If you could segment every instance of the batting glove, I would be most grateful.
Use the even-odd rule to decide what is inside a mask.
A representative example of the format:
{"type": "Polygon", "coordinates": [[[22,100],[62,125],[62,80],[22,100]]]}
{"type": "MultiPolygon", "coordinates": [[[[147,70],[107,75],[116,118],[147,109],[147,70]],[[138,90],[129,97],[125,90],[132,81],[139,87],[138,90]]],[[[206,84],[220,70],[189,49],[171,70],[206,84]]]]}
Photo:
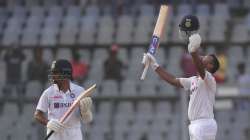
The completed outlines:
{"type": "Polygon", "coordinates": [[[146,54],[147,60],[148,58],[150,60],[150,64],[153,70],[155,71],[159,66],[159,64],[157,62],[155,57],[149,53],[146,54]]]}
{"type": "Polygon", "coordinates": [[[53,119],[51,119],[47,124],[47,128],[54,131],[54,132],[58,132],[66,127],[62,124],[62,123],[57,120],[53,119]]]}
{"type": "Polygon", "coordinates": [[[84,123],[88,123],[92,121],[93,119],[93,115],[91,111],[92,110],[89,110],[83,114],[81,114],[81,117],[84,123]]]}
{"type": "Polygon", "coordinates": [[[197,33],[192,35],[189,37],[189,40],[188,49],[189,53],[191,53],[196,51],[200,48],[201,40],[202,40],[200,35],[197,33]]]}
{"type": "Polygon", "coordinates": [[[146,53],[144,53],[143,56],[142,62],[141,63],[145,65],[148,65],[150,63],[146,53]]]}
{"type": "Polygon", "coordinates": [[[87,98],[83,98],[80,102],[80,108],[81,114],[83,114],[89,110],[91,109],[92,105],[92,99],[89,97],[85,97],[87,98]]]}

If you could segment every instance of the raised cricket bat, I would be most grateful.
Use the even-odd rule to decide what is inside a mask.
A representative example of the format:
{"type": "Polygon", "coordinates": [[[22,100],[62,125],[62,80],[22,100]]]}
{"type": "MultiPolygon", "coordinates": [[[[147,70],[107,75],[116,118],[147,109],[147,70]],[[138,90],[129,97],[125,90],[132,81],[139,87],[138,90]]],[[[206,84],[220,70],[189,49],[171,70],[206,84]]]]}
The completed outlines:
{"type": "MultiPolygon", "coordinates": [[[[152,37],[152,39],[149,47],[148,52],[149,53],[153,55],[155,55],[155,54],[160,43],[160,39],[163,31],[164,29],[165,24],[168,12],[168,8],[170,8],[166,5],[161,5],[158,17],[154,30],[152,37]]],[[[143,72],[140,79],[143,80],[145,79],[146,74],[149,67],[149,64],[145,64],[143,72]]]]}
{"type": "MultiPolygon", "coordinates": [[[[79,104],[80,100],[86,97],[87,97],[91,96],[93,92],[96,88],[96,84],[93,85],[89,88],[80,94],[70,107],[60,119],[60,122],[63,123],[79,104]]],[[[45,140],[48,140],[50,136],[54,133],[54,131],[50,131],[48,135],[46,136],[45,140]]]]}

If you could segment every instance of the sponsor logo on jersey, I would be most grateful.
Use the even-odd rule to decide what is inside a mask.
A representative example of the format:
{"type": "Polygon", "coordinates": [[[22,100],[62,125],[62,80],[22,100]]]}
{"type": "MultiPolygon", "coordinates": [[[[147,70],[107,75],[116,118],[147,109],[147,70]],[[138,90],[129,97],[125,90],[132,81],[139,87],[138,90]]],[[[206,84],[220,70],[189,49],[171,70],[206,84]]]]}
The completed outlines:
{"type": "Polygon", "coordinates": [[[190,88],[191,94],[197,90],[198,88],[196,84],[197,83],[192,82],[191,85],[191,90],[190,88]]]}
{"type": "Polygon", "coordinates": [[[63,97],[59,95],[55,95],[55,96],[50,97],[54,99],[59,99],[63,98],[63,97]]]}
{"type": "Polygon", "coordinates": [[[54,108],[67,108],[71,106],[72,104],[72,102],[68,103],[60,103],[56,102],[55,104],[54,102],[54,108]]]}
{"type": "Polygon", "coordinates": [[[198,77],[196,77],[195,82],[193,80],[191,83],[191,90],[190,88],[191,94],[196,91],[197,91],[198,87],[198,77]]]}
{"type": "Polygon", "coordinates": [[[195,87],[191,88],[191,94],[197,90],[199,88],[197,86],[193,86],[195,87]]]}

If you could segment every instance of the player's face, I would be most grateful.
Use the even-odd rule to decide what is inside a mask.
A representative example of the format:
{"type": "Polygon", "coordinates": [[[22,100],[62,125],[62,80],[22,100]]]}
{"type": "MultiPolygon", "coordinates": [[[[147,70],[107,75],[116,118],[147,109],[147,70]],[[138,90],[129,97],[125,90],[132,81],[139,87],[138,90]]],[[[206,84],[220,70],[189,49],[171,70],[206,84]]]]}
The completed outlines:
{"type": "Polygon", "coordinates": [[[202,56],[201,59],[202,57],[202,62],[204,66],[207,70],[209,70],[213,68],[213,58],[211,56],[207,55],[208,56],[202,56]]]}
{"type": "Polygon", "coordinates": [[[56,84],[59,82],[58,77],[59,79],[59,74],[57,72],[53,72],[53,74],[51,76],[52,82],[56,84]]]}
{"type": "Polygon", "coordinates": [[[52,83],[57,84],[61,84],[64,79],[61,73],[59,72],[54,71],[52,72],[51,73],[50,78],[52,83]]]}

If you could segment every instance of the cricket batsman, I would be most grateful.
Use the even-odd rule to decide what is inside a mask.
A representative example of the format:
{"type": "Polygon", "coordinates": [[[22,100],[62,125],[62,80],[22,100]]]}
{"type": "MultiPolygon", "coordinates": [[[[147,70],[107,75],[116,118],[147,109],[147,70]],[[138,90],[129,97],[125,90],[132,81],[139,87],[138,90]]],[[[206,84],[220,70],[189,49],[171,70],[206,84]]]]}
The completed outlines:
{"type": "Polygon", "coordinates": [[[85,123],[92,121],[92,114],[91,109],[92,103],[92,99],[89,97],[84,98],[80,101],[79,108],[74,110],[70,116],[66,119],[64,124],[60,123],[59,120],[71,105],[76,98],[84,91],[84,88],[77,85],[71,82],[72,78],[72,67],[70,63],[66,60],[57,60],[52,63],[50,71],[49,78],[53,84],[47,89],[43,92],[40,98],[34,114],[34,118],[39,122],[47,127],[47,133],[53,130],[55,133],[48,140],[82,140],[81,125],[81,119],[85,123]],[[46,113],[49,115],[46,118],[46,113]]]}
{"type": "Polygon", "coordinates": [[[170,74],[161,67],[157,62],[154,56],[149,53],[144,54],[143,60],[144,64],[149,64],[156,73],[164,80],[170,84],[174,86],[183,88],[190,92],[190,99],[188,107],[188,117],[190,121],[189,130],[190,140],[215,140],[217,131],[217,124],[214,118],[213,108],[215,103],[216,83],[215,79],[213,75],[219,68],[219,64],[218,60],[214,54],[210,54],[205,56],[201,56],[198,54],[198,50],[200,47],[201,41],[201,37],[198,33],[199,27],[199,21],[197,17],[192,15],[186,15],[181,21],[179,25],[179,33],[182,39],[187,43],[188,51],[192,57],[193,62],[198,72],[197,76],[195,76],[188,78],[177,78],[170,74]]]}

